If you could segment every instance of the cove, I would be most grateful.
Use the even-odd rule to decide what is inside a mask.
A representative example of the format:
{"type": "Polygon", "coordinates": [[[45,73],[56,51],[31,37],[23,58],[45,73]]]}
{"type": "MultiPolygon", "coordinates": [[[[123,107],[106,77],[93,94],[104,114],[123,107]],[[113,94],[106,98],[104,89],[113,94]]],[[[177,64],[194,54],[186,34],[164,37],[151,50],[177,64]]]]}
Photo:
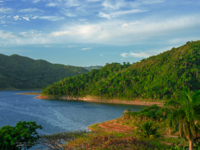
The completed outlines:
{"type": "Polygon", "coordinates": [[[128,105],[118,104],[105,104],[89,102],[79,101],[66,101],[52,100],[48,100],[34,99],[35,95],[25,95],[17,94],[15,93],[36,92],[41,92],[39,91],[0,91],[0,127],[7,125],[15,126],[17,122],[22,121],[36,121],[37,125],[42,125],[43,129],[38,131],[39,134],[50,134],[75,130],[88,130],[88,126],[92,124],[102,122],[120,117],[125,109],[129,108],[132,111],[140,111],[147,106],[128,105]]]}

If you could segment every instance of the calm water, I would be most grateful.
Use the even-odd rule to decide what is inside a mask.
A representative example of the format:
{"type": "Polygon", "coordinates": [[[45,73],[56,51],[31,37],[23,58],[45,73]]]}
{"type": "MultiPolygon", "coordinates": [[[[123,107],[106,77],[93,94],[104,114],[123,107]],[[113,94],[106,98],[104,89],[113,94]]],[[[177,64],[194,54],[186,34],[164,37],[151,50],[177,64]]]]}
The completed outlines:
{"type": "Polygon", "coordinates": [[[37,125],[42,125],[43,129],[38,131],[40,135],[41,134],[50,134],[55,133],[72,130],[83,129],[88,129],[88,126],[92,124],[109,120],[114,119],[120,117],[125,109],[129,108],[133,111],[137,111],[141,110],[146,106],[141,106],[109,104],[101,104],[88,102],[76,101],[65,101],[47,100],[35,99],[33,95],[21,95],[15,93],[34,92],[40,92],[38,91],[0,91],[0,127],[7,125],[15,126],[18,121],[36,121],[37,125]]]}

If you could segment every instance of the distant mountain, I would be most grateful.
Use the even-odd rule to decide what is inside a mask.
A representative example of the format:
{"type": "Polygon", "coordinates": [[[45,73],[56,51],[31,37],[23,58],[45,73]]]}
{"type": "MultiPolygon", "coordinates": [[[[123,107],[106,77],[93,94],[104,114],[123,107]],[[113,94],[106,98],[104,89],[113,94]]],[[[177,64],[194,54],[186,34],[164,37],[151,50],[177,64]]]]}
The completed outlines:
{"type": "Polygon", "coordinates": [[[50,63],[44,60],[34,60],[30,58],[21,56],[15,54],[10,56],[5,56],[7,55],[0,54],[0,89],[14,89],[12,88],[21,89],[32,89],[41,88],[49,85],[62,79],[66,77],[70,77],[84,73],[88,72],[89,71],[82,67],[76,67],[67,65],[55,64],[50,63]]]}
{"type": "Polygon", "coordinates": [[[84,67],[85,69],[91,71],[93,69],[100,69],[104,66],[90,66],[88,67],[84,67]]]}
{"type": "Polygon", "coordinates": [[[191,42],[186,42],[186,44],[177,48],[173,48],[160,54],[144,59],[139,62],[133,64],[125,63],[123,65],[115,63],[105,65],[105,66],[98,70],[92,70],[85,74],[73,77],[66,78],[60,81],[45,88],[41,93],[52,95],[57,95],[84,96],[88,95],[95,96],[99,96],[105,99],[134,99],[142,98],[145,99],[152,99],[157,100],[162,99],[166,100],[171,98],[176,99],[180,99],[182,95],[182,89],[184,88],[188,89],[193,93],[200,90],[200,41],[191,42]]]}

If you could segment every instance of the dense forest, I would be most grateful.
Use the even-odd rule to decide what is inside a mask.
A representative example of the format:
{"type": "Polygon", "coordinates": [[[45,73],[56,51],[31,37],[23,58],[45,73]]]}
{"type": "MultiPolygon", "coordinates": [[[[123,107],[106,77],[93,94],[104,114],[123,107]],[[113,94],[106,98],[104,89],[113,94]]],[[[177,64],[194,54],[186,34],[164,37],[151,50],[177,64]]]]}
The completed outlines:
{"type": "Polygon", "coordinates": [[[62,96],[60,95],[75,96],[84,96],[86,95],[99,96],[102,98],[134,99],[139,98],[156,100],[163,99],[177,98],[181,97],[183,87],[187,88],[191,91],[194,92],[200,89],[200,41],[191,42],[186,42],[186,44],[177,48],[173,48],[158,55],[143,59],[139,62],[132,64],[123,62],[123,65],[118,63],[107,64],[99,70],[92,70],[88,73],[72,77],[68,77],[43,89],[42,92],[44,94],[51,95],[55,95],[62,96]]]}
{"type": "Polygon", "coordinates": [[[34,89],[38,89],[44,87],[45,87],[66,77],[70,77],[84,73],[88,72],[89,71],[81,67],[67,66],[59,64],[52,64],[46,61],[42,60],[34,60],[27,57],[23,57],[15,54],[10,56],[5,56],[7,55],[0,54],[0,89],[34,89]]]}

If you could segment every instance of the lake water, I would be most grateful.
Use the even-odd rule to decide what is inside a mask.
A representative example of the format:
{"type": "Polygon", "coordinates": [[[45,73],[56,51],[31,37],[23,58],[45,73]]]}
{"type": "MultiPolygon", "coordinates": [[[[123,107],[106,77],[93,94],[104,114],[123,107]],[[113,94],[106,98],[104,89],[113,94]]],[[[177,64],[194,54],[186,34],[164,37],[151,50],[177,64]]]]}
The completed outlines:
{"type": "Polygon", "coordinates": [[[0,127],[7,125],[15,126],[17,122],[22,121],[36,121],[37,125],[42,125],[43,129],[38,131],[39,134],[50,134],[72,130],[76,130],[80,129],[83,130],[87,130],[89,125],[96,123],[105,121],[113,119],[120,117],[125,109],[130,108],[131,111],[137,111],[142,110],[146,106],[125,105],[111,104],[102,104],[89,102],[77,101],[66,101],[52,100],[48,100],[34,99],[35,95],[25,95],[17,94],[15,93],[36,92],[41,92],[39,91],[0,91],[0,127]]]}

